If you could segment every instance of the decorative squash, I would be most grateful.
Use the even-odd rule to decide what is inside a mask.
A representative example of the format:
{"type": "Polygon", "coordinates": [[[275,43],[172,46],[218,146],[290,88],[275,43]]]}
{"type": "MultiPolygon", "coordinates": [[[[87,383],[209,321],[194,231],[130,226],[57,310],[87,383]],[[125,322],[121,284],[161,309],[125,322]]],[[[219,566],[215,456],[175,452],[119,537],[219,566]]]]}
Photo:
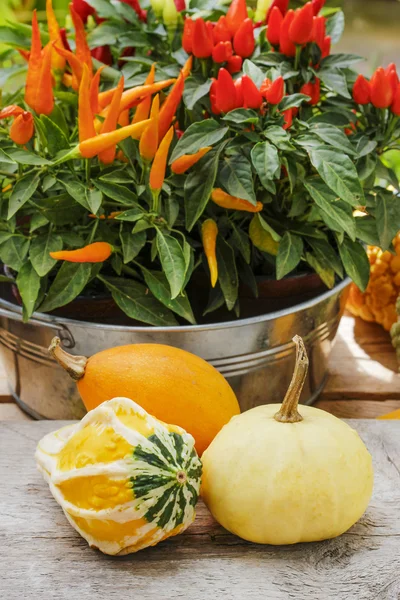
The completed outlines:
{"type": "Polygon", "coordinates": [[[97,548],[106,554],[119,555],[135,552],[184,531],[194,520],[201,478],[201,463],[194,449],[194,438],[179,427],[165,424],[151,416],[142,408],[129,399],[116,397],[88,413],[79,423],[65,427],[46,436],[39,443],[35,454],[38,466],[48,483],[53,496],[61,506],[69,522],[84,537],[91,547],[97,548]]]}
{"type": "Polygon", "coordinates": [[[382,251],[378,246],[367,246],[367,253],[371,267],[370,278],[366,291],[363,294],[353,282],[351,285],[347,305],[347,309],[355,316],[360,316],[364,321],[376,322],[383,326],[385,330],[389,331],[397,319],[396,310],[396,300],[400,292],[400,231],[392,242],[396,252],[396,255],[388,251],[382,251]]]}
{"type": "Polygon", "coordinates": [[[151,414],[165,422],[177,424],[194,436],[198,453],[202,453],[225,423],[233,416],[240,413],[239,404],[233,391],[222,375],[206,361],[188,352],[171,346],[155,344],[139,344],[114,347],[98,353],[89,358],[69,355],[60,346],[60,339],[54,338],[49,351],[77,382],[78,389],[87,410],[91,410],[103,402],[119,396],[128,397],[136,402],[151,414]]]}
{"type": "Polygon", "coordinates": [[[328,539],[342,534],[358,520],[366,509],[372,492],[373,476],[371,457],[356,431],[334,416],[318,409],[306,406],[301,407],[302,416],[298,413],[297,405],[307,372],[308,362],[302,339],[296,336],[297,354],[294,376],[282,405],[271,404],[257,407],[233,418],[220,432],[203,455],[203,480],[201,492],[205,502],[216,520],[229,531],[249,541],[266,544],[290,544],[328,539]]]}

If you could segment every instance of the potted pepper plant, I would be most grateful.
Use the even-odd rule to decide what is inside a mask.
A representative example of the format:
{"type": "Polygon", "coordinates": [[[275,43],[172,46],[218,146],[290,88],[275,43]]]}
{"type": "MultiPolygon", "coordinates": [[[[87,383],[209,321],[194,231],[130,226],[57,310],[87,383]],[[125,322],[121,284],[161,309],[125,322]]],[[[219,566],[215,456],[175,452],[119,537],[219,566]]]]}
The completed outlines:
{"type": "MultiPolygon", "coordinates": [[[[13,45],[7,57],[10,67],[2,99],[0,141],[1,204],[0,258],[4,265],[2,313],[10,336],[20,339],[29,331],[36,344],[52,335],[39,327],[58,328],[78,353],[88,354],[123,341],[156,341],[180,345],[209,359],[231,380],[245,408],[264,399],[265,380],[270,381],[271,393],[290,379],[294,354],[290,339],[299,332],[310,346],[314,364],[304,398],[311,401],[323,386],[327,356],[343,308],[348,277],[362,290],[367,287],[370,267],[364,244],[377,244],[389,252],[400,222],[398,180],[385,156],[399,145],[400,88],[395,66],[379,67],[369,81],[354,70],[361,57],[330,52],[344,27],[343,13],[314,0],[290,9],[286,0],[274,0],[268,8],[260,1],[255,14],[243,0],[233,0],[229,7],[212,3],[201,9],[159,1],[145,12],[137,2],[72,2],[65,28],[61,28],[47,0],[47,23],[40,28],[34,12],[31,28],[16,23],[0,30],[0,40],[13,45]],[[277,359],[282,360],[278,378],[274,366],[277,359]]],[[[61,416],[56,410],[32,408],[34,415],[61,416]]],[[[66,406],[72,389],[65,384],[66,406]]],[[[52,378],[62,376],[48,365],[52,378]]]]}

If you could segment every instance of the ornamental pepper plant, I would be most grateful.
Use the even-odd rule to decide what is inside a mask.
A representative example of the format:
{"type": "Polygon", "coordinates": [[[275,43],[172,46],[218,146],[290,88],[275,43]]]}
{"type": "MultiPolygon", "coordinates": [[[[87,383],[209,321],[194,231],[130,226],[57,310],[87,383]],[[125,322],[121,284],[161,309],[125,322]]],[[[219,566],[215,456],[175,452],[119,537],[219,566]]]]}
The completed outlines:
{"type": "Polygon", "coordinates": [[[345,24],[341,10],[324,8],[322,0],[292,5],[285,0],[259,1],[255,12],[242,0],[197,12],[188,2],[156,0],[142,8],[140,1],[72,2],[66,23],[57,23],[51,0],[47,0],[47,22],[39,24],[34,12],[31,27],[12,25],[0,42],[14,41],[6,57],[10,67],[3,92],[0,114],[0,258],[6,269],[2,279],[17,287],[26,321],[36,311],[53,312],[81,295],[110,295],[127,317],[148,325],[192,324],[209,318],[209,313],[221,307],[240,317],[240,297],[243,286],[257,294],[260,276],[279,280],[297,273],[317,273],[328,289],[348,274],[361,292],[368,287],[370,265],[365,246],[379,246],[384,253],[396,253],[392,241],[400,228],[399,173],[392,167],[400,149],[400,87],[395,64],[377,68],[368,78],[357,72],[360,56],[331,53],[345,24]]]}

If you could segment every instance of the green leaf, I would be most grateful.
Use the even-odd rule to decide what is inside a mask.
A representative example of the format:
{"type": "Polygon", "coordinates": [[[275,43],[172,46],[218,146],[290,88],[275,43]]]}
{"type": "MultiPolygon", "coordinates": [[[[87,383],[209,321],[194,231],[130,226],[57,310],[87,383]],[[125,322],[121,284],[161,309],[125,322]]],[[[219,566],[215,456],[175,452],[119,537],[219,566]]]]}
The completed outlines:
{"type": "Polygon", "coordinates": [[[246,263],[250,263],[251,257],[251,250],[250,241],[248,236],[241,228],[237,227],[232,223],[233,230],[232,235],[230,242],[240,253],[243,257],[246,263]]]}
{"type": "Polygon", "coordinates": [[[36,237],[32,240],[30,248],[30,260],[36,272],[40,277],[44,277],[53,267],[57,261],[51,258],[49,253],[61,250],[63,246],[62,236],[52,233],[50,228],[47,233],[36,237]]]}
{"type": "Polygon", "coordinates": [[[17,182],[13,188],[9,201],[8,214],[8,220],[16,214],[19,209],[23,207],[25,203],[29,200],[38,188],[40,180],[39,174],[35,172],[32,172],[25,175],[20,179],[17,182]]]}
{"type": "Polygon", "coordinates": [[[98,276],[98,279],[103,282],[106,287],[110,291],[115,302],[130,318],[156,326],[176,326],[177,322],[173,315],[155,298],[148,293],[148,289],[140,283],[130,280],[119,278],[98,276]]]}
{"type": "Polygon", "coordinates": [[[301,237],[292,234],[288,232],[285,232],[280,241],[276,261],[276,274],[278,281],[295,269],[299,262],[300,262],[303,251],[303,242],[301,237]]]}
{"type": "Polygon", "coordinates": [[[361,243],[352,241],[346,238],[345,238],[343,242],[339,247],[339,252],[346,272],[349,276],[360,289],[361,291],[365,291],[368,284],[370,272],[370,266],[368,258],[364,248],[361,243]]]}
{"type": "Polygon", "coordinates": [[[197,102],[209,93],[210,88],[212,83],[212,79],[209,79],[203,83],[199,83],[199,81],[193,77],[190,77],[185,80],[185,85],[183,95],[183,99],[184,103],[188,110],[192,110],[197,102]]]}
{"type": "Polygon", "coordinates": [[[186,263],[184,254],[182,248],[177,239],[169,235],[165,235],[157,228],[157,248],[163,270],[169,283],[171,292],[171,297],[172,299],[176,298],[182,289],[185,278],[186,268],[186,263]]]}
{"type": "Polygon", "coordinates": [[[219,158],[223,144],[218,149],[208,152],[197,164],[197,168],[192,170],[186,178],[184,186],[184,198],[186,226],[187,230],[191,231],[193,227],[204,211],[209,199],[215,183],[218,167],[219,158]]]}
{"type": "Polygon", "coordinates": [[[340,260],[336,253],[328,241],[322,239],[308,238],[307,242],[311,247],[315,255],[320,263],[326,267],[332,268],[339,277],[343,278],[343,268],[340,260]]]}
{"type": "Polygon", "coordinates": [[[318,148],[309,148],[308,150],[311,162],[327,185],[331,189],[342,199],[351,205],[356,207],[362,204],[364,197],[356,169],[353,163],[349,157],[341,152],[332,149],[328,147],[320,147],[318,148]]]}
{"type": "Polygon", "coordinates": [[[321,68],[330,68],[334,67],[339,68],[348,68],[352,65],[365,60],[365,58],[354,54],[336,53],[338,54],[332,54],[322,59],[321,64],[321,68]]]}
{"type": "Polygon", "coordinates": [[[376,219],[377,229],[382,250],[387,250],[391,245],[393,239],[399,230],[400,222],[400,198],[388,193],[378,193],[377,197],[376,214],[375,213],[376,219]]]}
{"type": "Polygon", "coordinates": [[[27,322],[33,313],[40,289],[40,278],[30,262],[25,262],[18,274],[16,281],[17,285],[23,304],[23,321],[27,322]]]}
{"type": "Polygon", "coordinates": [[[259,89],[265,78],[264,71],[250,60],[246,59],[243,64],[242,70],[244,74],[248,75],[252,80],[259,89]]]}
{"type": "Polygon", "coordinates": [[[312,124],[313,123],[326,123],[340,127],[346,127],[349,123],[349,118],[344,114],[339,112],[329,111],[324,112],[316,115],[309,119],[308,123],[312,124]]]}
{"type": "Polygon", "coordinates": [[[269,140],[278,148],[282,150],[289,150],[289,151],[294,149],[293,145],[290,142],[290,137],[288,133],[282,127],[273,125],[275,126],[270,126],[265,129],[264,132],[265,137],[269,140]]]}
{"type": "Polygon", "coordinates": [[[217,237],[217,252],[218,274],[218,279],[228,310],[232,310],[235,306],[238,295],[238,291],[239,283],[234,254],[234,252],[230,245],[220,236],[217,237]]]}
{"type": "Polygon", "coordinates": [[[221,185],[230,195],[249,201],[251,204],[256,205],[256,198],[253,183],[251,164],[243,154],[237,153],[225,157],[219,173],[219,181],[221,185]]]}
{"type": "Polygon", "coordinates": [[[101,191],[104,195],[124,205],[130,205],[128,204],[137,205],[137,195],[133,192],[127,187],[116,183],[110,182],[103,179],[97,179],[93,181],[93,182],[97,189],[101,191]]]}
{"type": "Polygon", "coordinates": [[[120,20],[118,12],[115,6],[106,0],[87,0],[87,2],[91,7],[95,9],[98,16],[104,19],[113,19],[120,20]]]}
{"type": "Polygon", "coordinates": [[[309,178],[309,179],[304,181],[304,185],[307,190],[319,208],[322,218],[328,227],[339,232],[346,232],[353,241],[356,239],[356,232],[355,221],[352,215],[351,206],[347,212],[337,201],[337,196],[328,188],[324,182],[309,178]]]}
{"type": "Polygon", "coordinates": [[[280,111],[287,110],[294,107],[299,107],[306,101],[310,100],[310,96],[303,94],[299,93],[295,93],[284,97],[280,103],[278,107],[280,111]]]}
{"type": "Polygon", "coordinates": [[[0,260],[6,265],[16,271],[19,271],[23,265],[28,252],[30,243],[29,240],[22,236],[13,236],[0,245],[0,260]]]}
{"type": "Polygon", "coordinates": [[[39,308],[41,312],[49,312],[59,307],[66,305],[77,297],[85,288],[91,277],[91,269],[92,265],[88,263],[76,263],[64,262],[57,274],[43,302],[39,308]]]}
{"type": "Polygon", "coordinates": [[[270,186],[273,179],[279,175],[281,167],[278,152],[275,146],[267,142],[259,142],[251,149],[251,158],[253,165],[259,176],[261,183],[267,190],[272,191],[270,186]]]}
{"type": "Polygon", "coordinates": [[[123,212],[115,217],[115,220],[120,221],[136,222],[137,221],[143,218],[144,215],[143,211],[139,208],[134,208],[123,212]]]}
{"type": "Polygon", "coordinates": [[[124,264],[131,262],[139,253],[146,243],[147,237],[145,230],[134,234],[131,231],[131,226],[124,225],[121,229],[120,234],[120,238],[122,246],[123,255],[124,259],[124,264]]]}
{"type": "Polygon", "coordinates": [[[258,114],[254,110],[242,108],[238,108],[231,111],[224,116],[222,120],[237,124],[253,123],[252,124],[258,123],[259,119],[258,114]]]}
{"type": "Polygon", "coordinates": [[[59,180],[66,190],[71,198],[72,198],[82,206],[89,212],[93,212],[89,204],[87,193],[87,186],[79,180],[67,175],[59,176],[59,180]]]}
{"type": "Polygon", "coordinates": [[[50,161],[47,160],[32,152],[24,150],[17,148],[8,148],[7,153],[10,158],[17,163],[25,165],[41,166],[50,165],[50,161]]]}
{"type": "Polygon", "coordinates": [[[30,230],[29,228],[30,233],[32,233],[41,227],[45,226],[49,223],[48,219],[43,215],[42,214],[37,212],[31,216],[30,225],[30,230]]]}
{"type": "Polygon", "coordinates": [[[53,223],[58,226],[66,225],[70,225],[76,221],[80,221],[84,214],[81,206],[68,194],[61,194],[48,198],[44,198],[39,200],[31,201],[51,223],[53,223]]]}
{"type": "Polygon", "coordinates": [[[0,149],[0,163],[6,164],[9,165],[15,165],[16,163],[17,162],[10,157],[4,150],[0,149]]]}
{"type": "Polygon", "coordinates": [[[151,271],[142,267],[143,274],[145,281],[153,295],[165,306],[192,324],[197,324],[193,314],[191,306],[187,296],[185,293],[181,294],[175,299],[171,299],[170,288],[167,279],[163,272],[151,271]]]}
{"type": "Polygon", "coordinates": [[[170,164],[184,154],[191,154],[195,153],[200,149],[207,146],[211,146],[220,141],[225,136],[229,129],[228,127],[221,128],[219,123],[212,119],[205,119],[204,121],[196,122],[189,126],[182,137],[178,141],[173,151],[169,162],[170,164]]]}
{"type": "Polygon", "coordinates": [[[48,153],[52,156],[52,160],[59,151],[69,149],[69,144],[68,140],[66,136],[62,130],[55,122],[45,115],[41,115],[41,120],[46,129],[47,145],[48,153]]]}
{"type": "Polygon", "coordinates": [[[333,269],[321,263],[318,259],[314,254],[310,252],[306,252],[306,260],[310,266],[314,269],[321,279],[329,289],[333,288],[335,281],[335,274],[333,269]]]}
{"type": "Polygon", "coordinates": [[[332,68],[328,69],[318,69],[318,76],[327,88],[335,92],[341,96],[350,99],[351,97],[350,92],[349,94],[346,78],[340,69],[332,68]]]}
{"type": "Polygon", "coordinates": [[[377,224],[375,218],[368,216],[361,217],[356,217],[355,220],[357,236],[360,240],[367,244],[375,246],[380,246],[380,241],[378,235],[377,228],[377,224]]]}
{"type": "Polygon", "coordinates": [[[354,149],[348,138],[343,131],[332,125],[325,123],[315,123],[309,131],[316,135],[324,142],[330,145],[339,150],[343,150],[346,154],[357,155],[357,153],[354,149]]]}
{"type": "Polygon", "coordinates": [[[326,35],[330,35],[332,44],[338,43],[341,37],[344,30],[345,22],[344,13],[340,10],[333,15],[333,16],[328,18],[326,24],[326,35]]]}

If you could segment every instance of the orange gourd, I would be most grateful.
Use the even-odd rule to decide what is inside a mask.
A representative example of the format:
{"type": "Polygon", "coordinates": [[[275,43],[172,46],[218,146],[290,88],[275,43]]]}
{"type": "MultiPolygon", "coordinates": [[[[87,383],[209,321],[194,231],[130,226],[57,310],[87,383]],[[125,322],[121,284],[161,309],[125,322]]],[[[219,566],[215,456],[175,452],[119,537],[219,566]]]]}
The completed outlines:
{"type": "Polygon", "coordinates": [[[171,346],[155,344],[140,344],[120,346],[104,350],[89,358],[69,355],[60,346],[60,340],[55,337],[49,349],[52,355],[77,383],[78,389],[87,410],[93,409],[103,402],[118,397],[127,397],[137,403],[149,413],[162,421],[178,425],[194,436],[196,443],[196,448],[199,454],[205,450],[223,426],[235,415],[240,413],[239,404],[233,391],[222,375],[212,366],[201,358],[183,350],[171,346]]]}

